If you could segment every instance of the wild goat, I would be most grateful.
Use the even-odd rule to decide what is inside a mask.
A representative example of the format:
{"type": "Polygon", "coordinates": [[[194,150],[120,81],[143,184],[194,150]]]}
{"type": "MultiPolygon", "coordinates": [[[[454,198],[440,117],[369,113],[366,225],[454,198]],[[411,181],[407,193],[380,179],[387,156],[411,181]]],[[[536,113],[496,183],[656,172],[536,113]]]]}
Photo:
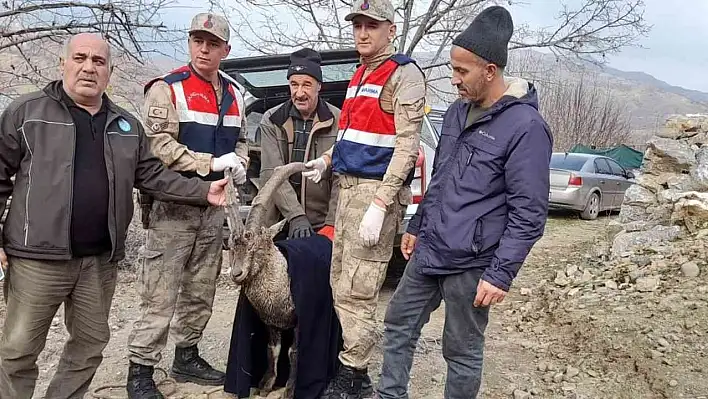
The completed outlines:
{"type": "MultiPolygon", "coordinates": [[[[246,296],[262,321],[267,327],[269,335],[268,346],[268,367],[259,384],[259,395],[266,397],[271,391],[276,380],[277,361],[280,350],[282,331],[296,327],[295,307],[291,294],[287,260],[273,242],[273,238],[283,227],[285,220],[269,227],[263,226],[265,216],[273,201],[273,194],[284,181],[291,175],[305,170],[304,163],[299,162],[277,167],[271,177],[265,184],[254,199],[244,227],[239,214],[239,200],[231,178],[230,171],[225,172],[228,179],[226,213],[230,230],[229,243],[230,252],[229,261],[231,279],[241,286],[241,294],[246,296]]],[[[297,333],[289,350],[290,374],[286,384],[284,398],[293,398],[296,378],[297,333]]]]}

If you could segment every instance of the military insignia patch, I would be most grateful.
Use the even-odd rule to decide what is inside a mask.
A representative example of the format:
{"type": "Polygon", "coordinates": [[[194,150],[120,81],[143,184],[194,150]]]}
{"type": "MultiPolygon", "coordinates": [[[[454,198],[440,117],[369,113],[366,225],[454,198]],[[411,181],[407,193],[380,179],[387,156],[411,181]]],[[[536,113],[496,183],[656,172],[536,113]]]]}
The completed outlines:
{"type": "Polygon", "coordinates": [[[166,130],[169,125],[170,124],[166,121],[161,123],[157,122],[153,123],[150,127],[152,131],[157,133],[166,130]]]}
{"type": "Polygon", "coordinates": [[[162,119],[167,119],[168,113],[168,112],[167,108],[154,106],[151,106],[148,111],[148,116],[150,117],[162,119]]]}
{"type": "Polygon", "coordinates": [[[207,20],[204,22],[203,26],[208,29],[212,28],[214,25],[212,20],[212,16],[211,14],[207,16],[207,20]]]}

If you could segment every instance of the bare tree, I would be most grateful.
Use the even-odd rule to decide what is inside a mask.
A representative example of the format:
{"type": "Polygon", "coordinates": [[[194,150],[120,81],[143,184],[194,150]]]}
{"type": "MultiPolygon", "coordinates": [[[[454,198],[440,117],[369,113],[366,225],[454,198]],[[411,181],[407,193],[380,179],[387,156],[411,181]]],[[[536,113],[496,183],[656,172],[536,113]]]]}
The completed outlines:
{"type": "Polygon", "coordinates": [[[602,82],[596,73],[591,75],[586,72],[581,72],[578,76],[571,78],[567,76],[556,78],[541,84],[539,88],[540,106],[540,111],[552,130],[554,137],[554,150],[561,151],[569,151],[575,144],[593,145],[601,148],[626,143],[631,133],[630,119],[621,104],[616,98],[608,82],[602,82]]]}
{"type": "MultiPolygon", "coordinates": [[[[536,62],[532,49],[548,49],[559,61],[582,60],[603,64],[605,56],[635,44],[639,38],[650,31],[643,18],[644,6],[643,0],[580,0],[574,2],[575,8],[562,4],[556,18],[556,25],[549,28],[540,28],[517,22],[514,35],[509,46],[511,53],[520,53],[507,68],[507,74],[524,77],[536,82],[545,81],[545,70],[538,68],[546,64],[536,62]]],[[[319,50],[353,48],[352,25],[344,21],[344,16],[350,11],[353,0],[209,0],[212,8],[228,16],[239,47],[250,53],[267,54],[286,52],[305,46],[319,50]]],[[[445,81],[450,78],[449,48],[454,38],[463,31],[481,10],[493,4],[512,4],[512,0],[393,0],[398,22],[397,36],[394,43],[398,51],[414,56],[426,73],[430,96],[433,102],[445,102],[456,97],[456,90],[445,81]]]]}
{"type": "MultiPolygon", "coordinates": [[[[58,77],[58,62],[63,42],[68,36],[82,32],[100,33],[111,45],[116,71],[113,86],[119,94],[123,90],[127,101],[134,98],[129,82],[142,80],[150,61],[150,55],[161,53],[173,45],[178,31],[169,29],[161,22],[159,13],[172,5],[175,0],[124,0],[112,1],[94,0],[72,1],[50,0],[5,0],[0,5],[0,97],[12,98],[24,92],[36,89],[58,77]]],[[[136,105],[130,101],[129,105],[136,105]]]]}
{"type": "MultiPolygon", "coordinates": [[[[321,50],[351,47],[353,43],[350,24],[344,22],[343,16],[350,11],[352,0],[209,0],[212,7],[230,16],[236,36],[247,50],[255,53],[268,54],[305,46],[321,50]]],[[[547,48],[560,57],[578,57],[595,62],[602,62],[604,56],[636,43],[637,39],[649,31],[643,17],[644,5],[643,0],[581,0],[575,9],[563,4],[556,18],[557,26],[550,28],[534,28],[519,23],[509,49],[547,48]]],[[[480,10],[492,4],[511,3],[513,1],[489,0],[398,0],[394,2],[399,21],[396,47],[410,56],[414,52],[427,52],[433,55],[427,59],[427,69],[445,63],[443,55],[455,36],[467,26],[480,10]]]]}

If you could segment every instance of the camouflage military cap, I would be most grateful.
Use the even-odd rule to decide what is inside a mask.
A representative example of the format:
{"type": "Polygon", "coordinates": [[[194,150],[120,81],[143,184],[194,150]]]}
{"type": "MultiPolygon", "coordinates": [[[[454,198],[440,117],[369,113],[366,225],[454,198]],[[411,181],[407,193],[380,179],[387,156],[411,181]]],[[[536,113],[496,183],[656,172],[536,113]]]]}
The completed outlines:
{"type": "Polygon", "coordinates": [[[350,21],[359,15],[366,16],[378,21],[388,21],[394,24],[395,14],[395,10],[392,4],[389,0],[355,0],[352,6],[351,12],[345,16],[345,21],[350,21]]]}
{"type": "Polygon", "coordinates": [[[201,31],[210,33],[222,40],[228,43],[230,36],[230,32],[229,25],[226,19],[222,16],[209,13],[200,13],[193,17],[190,28],[189,33],[201,31]]]}

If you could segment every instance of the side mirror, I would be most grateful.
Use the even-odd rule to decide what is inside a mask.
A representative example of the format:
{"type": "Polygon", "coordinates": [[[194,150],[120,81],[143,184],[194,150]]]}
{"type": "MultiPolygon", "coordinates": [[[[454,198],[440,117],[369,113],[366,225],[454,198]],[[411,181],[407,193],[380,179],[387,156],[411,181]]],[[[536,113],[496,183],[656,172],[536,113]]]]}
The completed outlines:
{"type": "Polygon", "coordinates": [[[635,177],[635,176],[632,171],[627,171],[626,174],[626,178],[629,179],[634,179],[635,177]]]}

